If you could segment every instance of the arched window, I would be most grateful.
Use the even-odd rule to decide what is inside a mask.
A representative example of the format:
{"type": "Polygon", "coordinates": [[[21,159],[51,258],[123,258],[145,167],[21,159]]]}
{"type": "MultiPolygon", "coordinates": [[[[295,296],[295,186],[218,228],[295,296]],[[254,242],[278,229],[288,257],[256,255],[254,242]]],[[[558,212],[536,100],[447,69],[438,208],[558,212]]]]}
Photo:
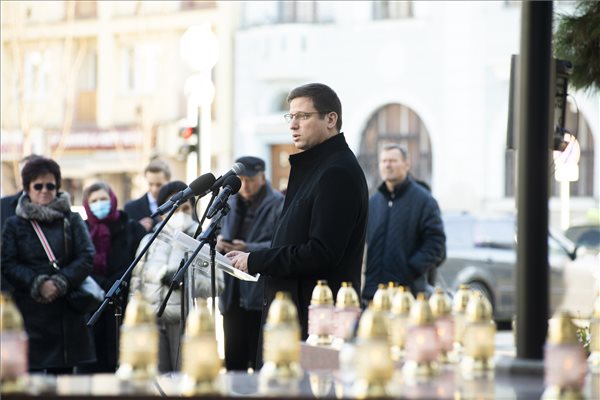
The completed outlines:
{"type": "Polygon", "coordinates": [[[369,190],[372,194],[381,182],[378,167],[378,153],[381,147],[388,143],[397,143],[407,148],[411,162],[411,173],[415,178],[424,182],[431,187],[432,179],[432,161],[430,140],[428,131],[419,116],[410,108],[400,104],[388,104],[374,112],[362,134],[360,150],[358,159],[365,173],[369,190]]]}

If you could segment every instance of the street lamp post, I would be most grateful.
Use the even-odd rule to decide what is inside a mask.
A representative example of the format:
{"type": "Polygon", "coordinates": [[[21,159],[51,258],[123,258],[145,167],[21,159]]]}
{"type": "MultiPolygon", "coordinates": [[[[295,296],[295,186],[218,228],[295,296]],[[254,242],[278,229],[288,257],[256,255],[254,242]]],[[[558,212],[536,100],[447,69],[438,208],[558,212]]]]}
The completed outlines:
{"type": "Polygon", "coordinates": [[[211,128],[212,124],[211,107],[215,91],[211,76],[211,71],[218,59],[218,41],[209,24],[189,27],[180,39],[180,56],[194,73],[185,80],[184,91],[188,102],[187,117],[189,123],[197,124],[199,130],[198,139],[198,159],[196,165],[191,165],[188,161],[188,181],[211,170],[211,128]]]}

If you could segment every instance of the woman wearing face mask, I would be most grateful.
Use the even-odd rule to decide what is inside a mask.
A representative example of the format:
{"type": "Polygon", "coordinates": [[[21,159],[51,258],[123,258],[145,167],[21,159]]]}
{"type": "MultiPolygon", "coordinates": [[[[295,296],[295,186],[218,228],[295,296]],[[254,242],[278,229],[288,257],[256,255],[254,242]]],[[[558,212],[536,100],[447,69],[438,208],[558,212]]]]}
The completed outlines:
{"type": "MultiPolygon", "coordinates": [[[[83,205],[87,215],[87,224],[96,252],[94,258],[92,276],[107,293],[115,281],[119,279],[134,259],[137,248],[146,231],[140,223],[130,218],[124,211],[118,210],[118,204],[116,196],[110,186],[104,182],[96,182],[85,189],[83,193],[83,205]]],[[[117,337],[117,322],[115,316],[115,304],[120,305],[122,310],[118,315],[122,315],[127,297],[127,285],[121,291],[118,298],[105,309],[93,327],[93,331],[97,354],[97,363],[79,365],[78,371],[89,373],[114,373],[117,367],[118,360],[117,337]]]]}
{"type": "Polygon", "coordinates": [[[1,254],[2,276],[14,289],[12,294],[24,320],[25,329],[29,338],[28,362],[30,371],[57,374],[71,373],[78,363],[94,361],[95,357],[91,335],[85,324],[85,316],[71,308],[65,297],[73,288],[77,288],[91,272],[94,249],[84,223],[79,214],[71,211],[69,194],[61,191],[61,173],[59,165],[51,159],[41,157],[27,163],[21,171],[21,175],[24,192],[19,198],[16,209],[16,215],[7,218],[2,235],[2,250],[1,254]],[[50,258],[56,258],[56,263],[50,263],[50,258]]]}
{"type": "MultiPolygon", "coordinates": [[[[142,294],[153,306],[156,312],[165,298],[172,280],[177,271],[184,256],[185,251],[182,247],[157,239],[152,244],[132,273],[130,296],[137,290],[141,290],[142,294]]],[[[161,373],[179,370],[181,362],[180,345],[181,325],[186,319],[181,317],[181,291],[177,289],[171,293],[162,316],[157,320],[160,332],[159,349],[159,363],[158,368],[161,373]]],[[[192,237],[198,225],[192,216],[192,212],[194,205],[194,197],[189,201],[179,206],[161,232],[171,236],[175,231],[181,231],[192,237]]],[[[172,181],[163,186],[160,190],[156,203],[160,206],[175,194],[187,188],[186,184],[180,181],[172,181]]],[[[194,297],[210,298],[210,279],[204,276],[195,280],[194,297]]],[[[139,245],[138,252],[142,250],[152,235],[150,232],[139,245]]],[[[219,284],[222,289],[222,277],[219,284]]]]}

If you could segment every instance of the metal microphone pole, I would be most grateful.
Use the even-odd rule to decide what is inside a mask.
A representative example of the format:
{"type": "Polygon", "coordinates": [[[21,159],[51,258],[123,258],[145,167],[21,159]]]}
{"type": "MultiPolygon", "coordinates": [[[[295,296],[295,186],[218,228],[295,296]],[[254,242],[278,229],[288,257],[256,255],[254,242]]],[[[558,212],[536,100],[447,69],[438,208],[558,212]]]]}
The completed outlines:
{"type": "Polygon", "coordinates": [[[214,190],[213,189],[211,197],[207,206],[204,211],[203,215],[200,220],[199,225],[196,230],[193,236],[194,240],[195,239],[199,236],[202,231],[202,227],[205,220],[206,220],[207,214],[219,192],[219,188],[218,188],[214,190]]]}
{"type": "Polygon", "coordinates": [[[109,302],[113,301],[114,296],[121,292],[121,286],[127,284],[126,280],[129,276],[134,268],[145,254],[151,245],[162,230],[175,211],[179,207],[180,203],[178,200],[163,221],[159,224],[157,229],[154,232],[152,236],[146,244],[143,249],[136,257],[123,274],[112,286],[106,294],[103,302],[88,321],[86,326],[93,326],[103,311],[107,306],[109,302]]]}
{"type": "Polygon", "coordinates": [[[211,292],[213,311],[213,317],[215,310],[216,284],[215,277],[215,261],[213,248],[215,241],[215,235],[222,219],[229,211],[229,207],[226,203],[215,220],[213,220],[207,229],[200,237],[200,242],[185,264],[180,268],[173,278],[170,285],[167,293],[159,310],[160,315],[161,315],[171,294],[175,287],[180,285],[183,278],[183,276],[198,254],[206,243],[214,243],[211,246],[211,292]]]}

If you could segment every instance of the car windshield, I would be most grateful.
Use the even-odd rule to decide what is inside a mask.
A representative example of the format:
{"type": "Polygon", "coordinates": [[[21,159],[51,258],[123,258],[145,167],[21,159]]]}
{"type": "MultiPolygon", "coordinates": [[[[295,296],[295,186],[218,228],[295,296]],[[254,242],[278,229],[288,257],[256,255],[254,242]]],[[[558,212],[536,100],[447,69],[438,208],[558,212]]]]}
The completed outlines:
{"type": "Polygon", "coordinates": [[[499,219],[476,219],[470,216],[463,216],[459,217],[447,217],[444,222],[447,239],[447,245],[450,247],[461,247],[472,246],[490,248],[515,248],[515,229],[514,220],[509,218],[499,219]]]}
{"type": "MultiPolygon", "coordinates": [[[[492,218],[494,217],[480,218],[469,215],[449,215],[444,217],[444,223],[447,239],[447,247],[454,248],[469,247],[503,249],[516,249],[516,223],[514,217],[504,217],[492,218]]],[[[549,248],[550,253],[558,254],[573,253],[575,248],[574,243],[566,237],[559,231],[551,228],[548,240],[549,248]]]]}

